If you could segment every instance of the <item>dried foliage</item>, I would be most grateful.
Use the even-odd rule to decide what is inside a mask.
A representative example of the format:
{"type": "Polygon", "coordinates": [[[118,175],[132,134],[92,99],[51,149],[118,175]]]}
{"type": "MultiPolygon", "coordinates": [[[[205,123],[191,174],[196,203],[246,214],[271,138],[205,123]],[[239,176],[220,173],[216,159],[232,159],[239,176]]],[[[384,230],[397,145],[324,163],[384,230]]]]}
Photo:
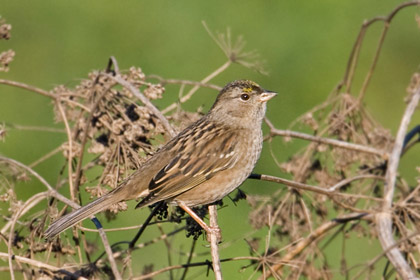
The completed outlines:
{"type": "MultiPolygon", "coordinates": [[[[52,92],[57,97],[54,102],[55,108],[55,119],[59,122],[67,121],[71,127],[72,138],[61,146],[65,158],[72,160],[75,155],[79,155],[86,146],[87,152],[95,158],[82,168],[82,175],[89,168],[100,166],[104,168],[101,178],[97,181],[98,185],[87,189],[94,197],[98,197],[107,192],[105,186],[113,188],[133,170],[140,166],[160,143],[165,135],[164,129],[157,118],[144,106],[138,105],[134,100],[133,94],[125,88],[119,88],[116,82],[106,74],[98,72],[94,72],[73,89],[60,86],[54,88],[52,92]]],[[[133,68],[121,76],[124,80],[143,91],[147,98],[152,99],[161,98],[164,91],[163,85],[146,82],[144,73],[138,68],[133,68]]],[[[81,176],[77,185],[83,185],[87,179],[81,176]]]]}
{"type": "MultiPolygon", "coordinates": [[[[4,51],[0,53],[0,71],[6,72],[9,70],[8,66],[12,61],[16,53],[12,50],[7,50],[9,51],[4,51]]],[[[3,40],[7,40],[10,39],[11,35],[11,25],[6,23],[5,20],[0,17],[0,40],[5,39],[3,40]]]]}
{"type": "MultiPolygon", "coordinates": [[[[279,130],[267,119],[270,131],[266,138],[267,142],[284,140],[291,143],[294,137],[308,140],[307,145],[286,162],[278,162],[278,170],[288,174],[292,181],[265,175],[256,175],[251,177],[288,185],[269,196],[249,195],[245,198],[250,207],[249,222],[255,230],[244,243],[250,250],[250,256],[223,256],[222,262],[242,260],[243,270],[251,270],[250,278],[306,279],[332,279],[340,275],[350,279],[369,278],[380,275],[407,278],[411,270],[418,271],[420,252],[419,228],[420,222],[420,175],[416,185],[409,185],[405,179],[393,172],[392,165],[402,152],[407,152],[418,140],[411,140],[420,130],[420,126],[401,139],[405,133],[403,120],[398,136],[394,138],[389,131],[370,116],[362,101],[383,43],[382,36],[374,61],[358,94],[351,88],[364,34],[372,21],[384,20],[384,36],[394,16],[402,9],[420,3],[410,2],[400,5],[386,17],[376,18],[364,23],[355,45],[343,80],[324,102],[305,113],[290,125],[290,129],[304,127],[310,134],[279,130]],[[384,214],[391,214],[392,230],[389,238],[393,248],[384,247],[383,252],[371,259],[364,259],[357,263],[349,263],[346,245],[353,237],[373,243],[382,238],[381,224],[384,214]],[[332,243],[336,244],[341,241],[340,267],[332,266],[327,253],[332,243]],[[396,268],[377,265],[380,260],[388,261],[396,268]],[[396,249],[403,257],[402,263],[391,254],[396,249]],[[390,186],[388,178],[397,178],[395,185],[390,186]],[[409,266],[407,275],[398,268],[409,266]],[[391,187],[394,195],[387,197],[391,187]]],[[[53,188],[29,167],[0,156],[0,201],[9,204],[8,222],[1,230],[2,241],[8,246],[8,252],[0,252],[1,257],[7,259],[11,275],[22,273],[26,278],[65,279],[81,277],[94,279],[117,278],[149,279],[167,271],[183,269],[183,280],[193,266],[209,266],[208,262],[195,262],[195,243],[181,254],[187,256],[177,265],[159,268],[159,264],[142,264],[142,275],[133,274],[132,250],[141,249],[146,243],[127,249],[107,244],[102,238],[106,253],[93,261],[90,256],[101,249],[74,230],[74,236],[47,242],[41,237],[47,225],[63,213],[57,206],[57,199],[69,205],[80,200],[80,191],[86,191],[92,198],[98,197],[115,187],[172,136],[168,123],[176,132],[201,116],[201,112],[185,112],[179,104],[189,100],[201,86],[218,87],[207,83],[214,77],[220,74],[233,62],[261,71],[260,63],[255,61],[254,52],[243,52],[243,40],[232,45],[230,32],[214,35],[208,30],[211,36],[226,54],[227,62],[200,82],[169,80],[159,77],[149,77],[137,66],[121,73],[113,59],[114,70],[109,67],[104,71],[93,71],[75,87],[58,86],[49,92],[37,89],[32,90],[51,98],[54,106],[55,120],[66,128],[67,141],[51,153],[62,152],[67,164],[64,179],[58,175],[57,185],[53,188]],[[162,110],[157,110],[152,103],[139,103],[138,98],[149,101],[165,97],[165,87],[167,83],[179,84],[182,89],[191,86],[190,91],[173,104],[162,110]],[[49,189],[25,201],[19,200],[13,188],[17,181],[28,180],[33,175],[49,189]],[[51,198],[48,209],[40,213],[29,212],[37,203],[51,198]],[[69,188],[72,202],[59,195],[60,188],[69,188]],[[89,264],[83,261],[84,254],[89,264]]],[[[168,237],[187,230],[187,235],[197,240],[202,230],[179,209],[171,211],[165,206],[154,210],[154,223],[163,234],[152,242],[163,242],[173,254],[168,237]],[[174,231],[165,233],[159,223],[169,221],[174,222],[174,231]]],[[[403,119],[410,119],[410,107],[415,107],[420,94],[420,73],[415,73],[408,88],[407,109],[403,119]]],[[[109,208],[108,218],[128,208],[124,202],[109,208]]],[[[6,37],[11,28],[0,26],[0,37],[6,37]]],[[[199,216],[207,216],[207,206],[195,210],[199,216]]],[[[7,139],[4,124],[0,129],[0,139],[7,139]]],[[[241,191],[233,202],[245,197],[241,191]]],[[[39,161],[48,160],[49,154],[39,161]]],[[[17,86],[31,88],[22,84],[17,86]]],[[[16,85],[11,82],[2,83],[16,85]]]]}

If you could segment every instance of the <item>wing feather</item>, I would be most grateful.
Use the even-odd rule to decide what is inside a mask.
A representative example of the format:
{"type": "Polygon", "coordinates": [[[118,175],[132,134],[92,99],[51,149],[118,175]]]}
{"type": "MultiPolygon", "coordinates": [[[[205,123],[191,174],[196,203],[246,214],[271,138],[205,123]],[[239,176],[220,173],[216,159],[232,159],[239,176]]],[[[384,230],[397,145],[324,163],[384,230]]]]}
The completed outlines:
{"type": "Polygon", "coordinates": [[[235,164],[238,158],[235,152],[236,138],[236,133],[230,129],[217,128],[214,126],[206,124],[209,127],[199,127],[188,134],[184,135],[178,139],[178,142],[174,144],[177,152],[175,157],[154,176],[149,185],[150,194],[144,200],[139,203],[137,207],[149,205],[158,201],[165,200],[175,197],[199,185],[208,180],[221,171],[229,168],[235,164]],[[204,141],[197,141],[197,136],[204,141]]]}

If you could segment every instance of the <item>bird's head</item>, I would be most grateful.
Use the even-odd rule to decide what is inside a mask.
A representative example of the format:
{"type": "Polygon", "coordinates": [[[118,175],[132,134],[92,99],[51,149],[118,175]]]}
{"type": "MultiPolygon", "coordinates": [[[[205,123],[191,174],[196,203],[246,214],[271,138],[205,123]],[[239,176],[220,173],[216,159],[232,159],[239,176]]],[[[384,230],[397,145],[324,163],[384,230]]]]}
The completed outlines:
{"type": "Polygon", "coordinates": [[[275,96],[276,96],[276,93],[262,88],[255,82],[248,80],[236,80],[226,85],[220,92],[215,102],[210,111],[211,116],[217,119],[222,118],[223,121],[227,121],[231,120],[236,122],[237,124],[242,125],[248,121],[256,121],[261,122],[265,114],[266,108],[266,102],[275,96]]]}

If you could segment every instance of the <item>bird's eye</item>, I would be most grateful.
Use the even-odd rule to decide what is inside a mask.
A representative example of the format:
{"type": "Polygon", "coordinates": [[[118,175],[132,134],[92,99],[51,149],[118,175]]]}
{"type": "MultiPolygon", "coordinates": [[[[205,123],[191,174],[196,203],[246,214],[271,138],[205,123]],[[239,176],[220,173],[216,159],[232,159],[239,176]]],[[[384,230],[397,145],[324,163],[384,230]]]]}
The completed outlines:
{"type": "Polygon", "coordinates": [[[240,98],[244,101],[245,101],[249,100],[250,96],[249,94],[244,93],[242,94],[241,94],[240,98]]]}

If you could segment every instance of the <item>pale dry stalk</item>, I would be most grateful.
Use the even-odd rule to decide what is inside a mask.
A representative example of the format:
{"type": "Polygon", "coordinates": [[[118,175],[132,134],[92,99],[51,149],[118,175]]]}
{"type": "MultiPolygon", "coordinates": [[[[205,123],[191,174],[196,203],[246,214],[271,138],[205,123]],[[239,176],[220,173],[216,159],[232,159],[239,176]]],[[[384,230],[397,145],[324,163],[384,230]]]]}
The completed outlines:
{"type": "Polygon", "coordinates": [[[392,229],[393,222],[392,217],[392,205],[393,201],[398,167],[406,132],[412,116],[420,100],[420,86],[413,94],[404,114],[398,131],[394,146],[389,158],[387,171],[385,176],[386,180],[384,190],[383,202],[381,211],[376,216],[376,228],[380,242],[382,246],[383,250],[388,250],[386,254],[388,258],[395,268],[402,279],[419,279],[405,259],[400,251],[397,247],[393,247],[396,243],[393,236],[392,229]],[[389,250],[388,248],[393,248],[389,250]]]}

